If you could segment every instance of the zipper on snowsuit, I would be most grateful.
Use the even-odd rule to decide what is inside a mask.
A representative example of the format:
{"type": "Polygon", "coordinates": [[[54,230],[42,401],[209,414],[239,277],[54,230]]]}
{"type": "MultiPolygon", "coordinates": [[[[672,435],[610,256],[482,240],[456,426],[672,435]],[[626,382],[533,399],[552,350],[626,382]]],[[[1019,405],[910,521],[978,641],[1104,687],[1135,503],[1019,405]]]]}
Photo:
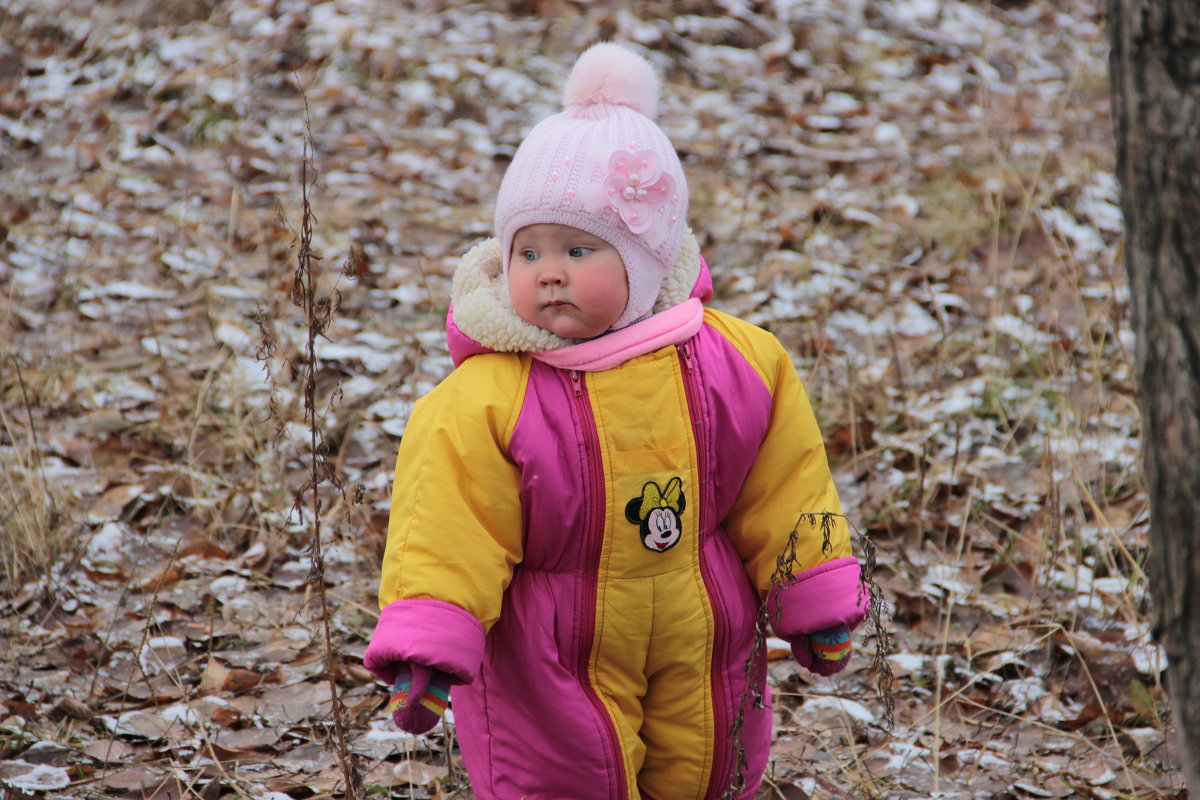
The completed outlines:
{"type": "Polygon", "coordinates": [[[602,472],[599,437],[585,381],[580,370],[570,370],[570,376],[579,424],[582,430],[586,461],[587,487],[585,502],[591,504],[586,515],[585,539],[588,549],[583,566],[583,588],[579,613],[581,622],[580,645],[578,667],[581,684],[604,724],[608,738],[619,790],[618,799],[627,797],[628,780],[623,752],[614,722],[592,683],[588,674],[588,666],[594,637],[600,563],[604,533],[606,496],[602,472]]]}
{"type": "Polygon", "coordinates": [[[704,539],[708,523],[707,517],[709,486],[708,432],[704,423],[704,412],[694,356],[687,342],[676,345],[696,449],[698,481],[697,496],[698,502],[699,560],[702,582],[711,599],[710,606],[713,610],[714,632],[712,674],[712,694],[714,729],[714,754],[708,787],[704,796],[706,800],[714,800],[722,795],[731,783],[734,769],[732,744],[729,740],[730,721],[726,718],[732,692],[725,678],[724,660],[721,655],[728,647],[728,635],[722,615],[716,610],[725,605],[721,600],[721,585],[712,577],[712,568],[705,555],[704,539]]]}

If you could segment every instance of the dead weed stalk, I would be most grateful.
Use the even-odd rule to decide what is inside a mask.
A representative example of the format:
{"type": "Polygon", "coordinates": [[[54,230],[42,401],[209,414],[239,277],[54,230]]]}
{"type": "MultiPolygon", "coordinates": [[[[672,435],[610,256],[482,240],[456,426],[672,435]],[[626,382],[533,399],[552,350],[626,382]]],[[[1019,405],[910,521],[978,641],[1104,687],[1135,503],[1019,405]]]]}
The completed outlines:
{"type": "MultiPolygon", "coordinates": [[[[321,257],[313,248],[313,235],[316,218],[312,204],[312,191],[319,174],[314,161],[315,150],[307,96],[297,77],[297,82],[304,104],[303,152],[300,167],[301,199],[301,221],[298,233],[288,222],[282,208],[278,209],[278,220],[292,230],[296,253],[290,293],[290,302],[301,311],[306,334],[304,346],[291,366],[300,379],[304,422],[307,432],[307,479],[293,494],[292,517],[311,531],[310,562],[307,584],[314,589],[319,610],[333,720],[331,749],[335,752],[344,781],[346,800],[359,800],[363,795],[362,776],[350,751],[350,715],[339,694],[338,680],[343,674],[332,638],[330,607],[325,578],[325,551],[326,497],[331,495],[347,506],[344,482],[330,462],[323,432],[324,419],[328,409],[318,408],[318,340],[324,338],[340,306],[341,295],[336,287],[328,291],[320,290],[316,268],[321,257]]],[[[277,385],[269,364],[279,348],[269,312],[259,309],[253,318],[261,333],[255,356],[263,363],[272,389],[268,414],[276,421],[276,443],[287,426],[277,402],[277,385]]],[[[352,266],[348,261],[342,273],[352,278],[352,266]]]]}
{"type": "Polygon", "coordinates": [[[767,654],[766,642],[773,622],[781,621],[782,607],[774,590],[789,585],[794,579],[794,575],[812,565],[803,565],[797,555],[797,546],[802,527],[820,531],[822,538],[822,552],[828,557],[832,549],[830,540],[835,519],[844,518],[854,534],[854,542],[861,550],[861,584],[867,596],[867,638],[873,641],[872,673],[875,679],[877,693],[884,706],[884,720],[888,731],[894,731],[895,721],[894,672],[887,657],[894,649],[891,635],[885,624],[888,614],[882,590],[874,577],[877,562],[875,544],[856,528],[845,515],[828,512],[806,512],[799,516],[782,551],[776,556],[776,566],[771,579],[771,591],[760,605],[757,614],[753,647],[744,667],[745,684],[729,735],[734,752],[735,773],[721,800],[736,800],[745,788],[747,763],[742,733],[747,709],[761,710],[765,708],[762,677],[765,673],[767,654]],[[771,597],[776,597],[775,609],[769,609],[771,597]]]}

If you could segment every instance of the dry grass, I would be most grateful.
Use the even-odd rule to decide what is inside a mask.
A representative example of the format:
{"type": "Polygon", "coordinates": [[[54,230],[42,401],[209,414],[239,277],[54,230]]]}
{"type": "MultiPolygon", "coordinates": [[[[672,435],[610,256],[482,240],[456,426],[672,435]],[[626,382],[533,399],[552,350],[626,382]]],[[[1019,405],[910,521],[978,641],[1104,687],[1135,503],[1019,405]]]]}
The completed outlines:
{"type": "Polygon", "coordinates": [[[68,492],[48,479],[34,410],[37,393],[32,396],[27,381],[28,369],[23,369],[17,356],[8,354],[3,363],[12,370],[4,376],[5,395],[15,395],[20,399],[6,407],[0,404],[0,435],[4,443],[0,450],[0,576],[6,581],[33,574],[43,574],[67,552],[76,533],[67,513],[68,492]],[[20,413],[23,418],[13,418],[20,413]]]}

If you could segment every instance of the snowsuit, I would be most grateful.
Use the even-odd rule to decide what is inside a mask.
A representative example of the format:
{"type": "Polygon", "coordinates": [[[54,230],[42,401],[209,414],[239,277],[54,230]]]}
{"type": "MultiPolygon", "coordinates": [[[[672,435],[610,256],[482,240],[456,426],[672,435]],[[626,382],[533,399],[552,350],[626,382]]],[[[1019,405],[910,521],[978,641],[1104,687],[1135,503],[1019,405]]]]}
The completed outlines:
{"type": "MultiPolygon", "coordinates": [[[[664,287],[656,315],[615,334],[530,355],[524,338],[554,335],[518,327],[497,286],[499,249],[492,241],[468,253],[456,276],[449,332],[457,369],[415,406],[399,451],[380,593],[381,615],[365,663],[387,681],[389,662],[408,658],[450,673],[455,724],[474,792],[482,800],[592,800],[718,798],[736,775],[729,729],[739,714],[758,607],[771,591],[776,562],[802,512],[842,512],[818,428],[794,367],[774,335],[702,305],[712,285],[691,235],[664,287]]],[[[802,524],[796,553],[803,571],[773,594],[782,615],[772,623],[782,637],[860,621],[866,609],[844,519],[837,518],[826,548],[820,532],[802,524]]],[[[771,711],[746,708],[742,738],[748,764],[743,797],[752,797],[766,766],[771,738],[771,711]]]]}

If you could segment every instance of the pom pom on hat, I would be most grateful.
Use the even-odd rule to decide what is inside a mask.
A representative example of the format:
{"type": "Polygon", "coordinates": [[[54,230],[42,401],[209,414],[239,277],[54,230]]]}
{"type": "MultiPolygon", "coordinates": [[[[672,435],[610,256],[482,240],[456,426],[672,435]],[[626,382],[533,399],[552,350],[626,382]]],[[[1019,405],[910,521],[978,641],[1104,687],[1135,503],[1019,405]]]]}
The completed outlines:
{"type": "Polygon", "coordinates": [[[592,105],[603,103],[628,106],[652,120],[657,117],[660,80],[653,66],[645,59],[627,48],[611,43],[599,43],[591,47],[579,57],[564,87],[563,104],[567,107],[575,105],[592,105]]]}
{"type": "Polygon", "coordinates": [[[522,227],[551,222],[581,229],[614,245],[625,265],[629,291],[628,304],[612,328],[624,327],[649,314],[657,298],[665,275],[679,255],[686,222],[688,196],[686,180],[673,145],[655,122],[661,82],[654,65],[631,49],[614,43],[599,43],[581,54],[563,88],[564,111],[540,121],[523,140],[506,172],[497,197],[495,223],[507,273],[513,237],[522,227]]]}

